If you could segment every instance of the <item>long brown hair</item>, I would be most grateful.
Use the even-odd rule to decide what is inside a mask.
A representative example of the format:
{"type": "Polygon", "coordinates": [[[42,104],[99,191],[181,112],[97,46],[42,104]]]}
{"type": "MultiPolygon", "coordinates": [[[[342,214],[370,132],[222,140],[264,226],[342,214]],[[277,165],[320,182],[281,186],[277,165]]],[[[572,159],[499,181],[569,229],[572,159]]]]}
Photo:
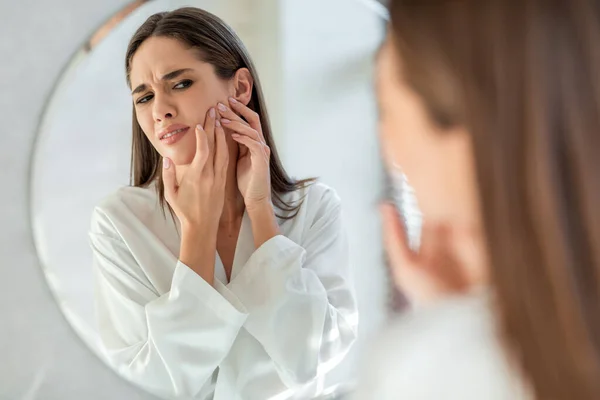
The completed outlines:
{"type": "MultiPolygon", "coordinates": [[[[131,87],[130,76],[132,59],[141,44],[150,37],[166,37],[178,40],[196,50],[201,61],[211,64],[219,78],[226,80],[231,79],[240,68],[247,68],[252,76],[254,82],[249,107],[259,115],[265,141],[271,150],[270,163],[271,186],[273,202],[286,215],[277,215],[281,218],[289,219],[295,216],[303,200],[292,203],[286,202],[281,195],[300,189],[313,182],[314,178],[296,181],[290,178],[284,169],[273,141],[270,123],[258,75],[249,55],[242,42],[229,26],[216,16],[204,10],[192,7],[184,7],[173,11],[156,13],[148,18],[138,29],[130,40],[126,54],[126,66],[127,84],[131,87]]],[[[132,143],[130,184],[137,187],[147,187],[152,181],[157,181],[157,188],[160,204],[164,207],[166,203],[164,196],[164,184],[162,180],[162,158],[147,138],[138,123],[134,106],[133,111],[132,143]]]]}
{"type": "Polygon", "coordinates": [[[491,276],[498,303],[500,331],[509,351],[538,399],[600,399],[600,2],[590,0],[390,0],[391,37],[403,65],[403,78],[423,99],[433,120],[442,127],[463,126],[471,133],[488,251],[491,262],[491,276]]]}

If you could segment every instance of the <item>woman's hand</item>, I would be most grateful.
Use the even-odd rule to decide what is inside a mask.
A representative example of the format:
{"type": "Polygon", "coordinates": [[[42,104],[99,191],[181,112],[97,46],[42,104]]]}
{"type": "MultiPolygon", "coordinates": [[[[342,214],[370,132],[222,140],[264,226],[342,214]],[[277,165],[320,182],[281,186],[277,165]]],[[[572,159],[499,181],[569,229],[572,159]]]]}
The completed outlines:
{"type": "Polygon", "coordinates": [[[199,232],[216,232],[224,203],[224,193],[229,155],[223,129],[216,117],[216,111],[212,108],[208,111],[205,121],[205,126],[197,125],[195,130],[196,138],[196,156],[177,185],[175,167],[170,159],[164,158],[163,178],[165,190],[165,197],[181,223],[183,230],[193,230],[199,232]]]}
{"type": "Polygon", "coordinates": [[[485,281],[483,260],[481,255],[477,253],[473,234],[465,231],[461,231],[442,224],[432,224],[425,221],[423,225],[419,249],[416,253],[409,247],[406,235],[396,208],[393,204],[388,203],[381,206],[384,244],[395,284],[411,303],[422,304],[431,302],[443,297],[467,292],[475,287],[482,285],[485,281]]]}
{"type": "Polygon", "coordinates": [[[231,108],[222,104],[218,105],[220,116],[224,127],[233,131],[232,138],[241,145],[237,163],[237,176],[238,188],[243,197],[247,209],[250,210],[271,203],[271,190],[269,162],[270,158],[270,149],[266,144],[262,131],[261,124],[258,114],[235,99],[229,98],[231,108]],[[242,119],[240,115],[247,120],[242,119]]]}

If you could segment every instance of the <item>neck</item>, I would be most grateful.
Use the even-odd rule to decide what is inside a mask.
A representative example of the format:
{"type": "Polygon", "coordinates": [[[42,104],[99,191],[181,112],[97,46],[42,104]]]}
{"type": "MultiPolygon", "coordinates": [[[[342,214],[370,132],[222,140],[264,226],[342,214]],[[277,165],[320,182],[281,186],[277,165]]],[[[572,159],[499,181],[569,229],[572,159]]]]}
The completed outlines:
{"type": "Polygon", "coordinates": [[[228,172],[225,190],[224,204],[219,225],[223,228],[234,227],[238,225],[243,216],[245,209],[245,205],[244,200],[237,186],[237,181],[235,175],[232,178],[228,172]]]}
{"type": "Polygon", "coordinates": [[[230,154],[226,181],[224,201],[224,205],[220,221],[220,228],[228,230],[229,229],[238,229],[244,214],[245,208],[244,198],[238,188],[237,179],[237,153],[235,157],[230,154]]]}

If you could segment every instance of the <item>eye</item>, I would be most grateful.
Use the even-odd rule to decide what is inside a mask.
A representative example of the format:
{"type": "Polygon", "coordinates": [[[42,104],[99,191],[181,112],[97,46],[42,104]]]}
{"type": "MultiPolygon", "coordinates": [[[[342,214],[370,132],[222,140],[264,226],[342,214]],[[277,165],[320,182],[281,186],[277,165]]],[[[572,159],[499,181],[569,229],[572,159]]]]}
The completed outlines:
{"type": "Polygon", "coordinates": [[[190,80],[183,80],[174,86],[174,89],[183,89],[187,88],[191,86],[193,82],[190,80]]]}
{"type": "Polygon", "coordinates": [[[135,102],[138,104],[142,104],[147,102],[154,96],[152,95],[149,95],[142,97],[135,102]]]}

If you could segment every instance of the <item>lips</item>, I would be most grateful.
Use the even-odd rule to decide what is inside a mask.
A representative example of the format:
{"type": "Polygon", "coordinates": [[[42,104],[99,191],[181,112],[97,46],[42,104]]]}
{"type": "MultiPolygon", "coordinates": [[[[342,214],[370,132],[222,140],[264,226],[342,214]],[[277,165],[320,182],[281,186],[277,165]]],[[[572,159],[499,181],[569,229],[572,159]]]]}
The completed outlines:
{"type": "Polygon", "coordinates": [[[181,124],[173,124],[168,127],[159,133],[158,137],[161,142],[165,144],[172,144],[178,141],[189,131],[189,126],[181,124]]]}
{"type": "Polygon", "coordinates": [[[158,134],[159,140],[163,139],[169,135],[176,134],[178,130],[179,131],[186,130],[184,129],[189,129],[189,126],[188,126],[181,124],[172,124],[167,127],[167,128],[163,130],[158,134]]]}
{"type": "Polygon", "coordinates": [[[186,130],[188,128],[181,128],[183,129],[178,129],[174,131],[169,132],[163,135],[160,139],[160,140],[164,140],[169,138],[173,136],[186,130]]]}

